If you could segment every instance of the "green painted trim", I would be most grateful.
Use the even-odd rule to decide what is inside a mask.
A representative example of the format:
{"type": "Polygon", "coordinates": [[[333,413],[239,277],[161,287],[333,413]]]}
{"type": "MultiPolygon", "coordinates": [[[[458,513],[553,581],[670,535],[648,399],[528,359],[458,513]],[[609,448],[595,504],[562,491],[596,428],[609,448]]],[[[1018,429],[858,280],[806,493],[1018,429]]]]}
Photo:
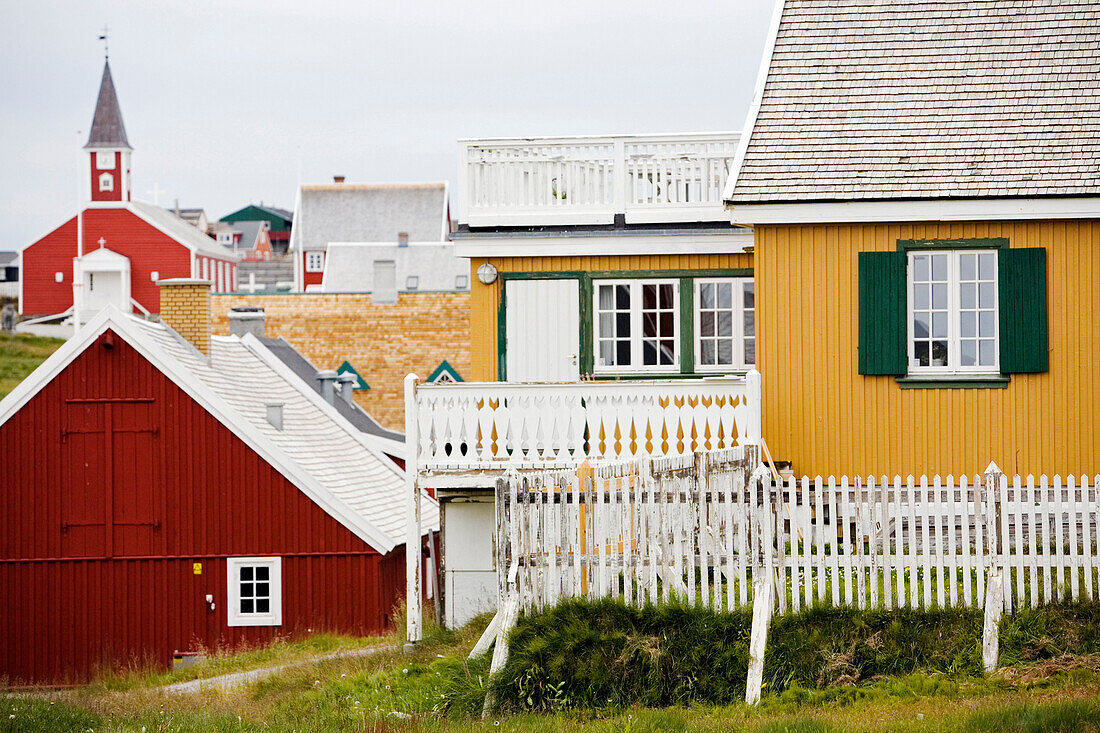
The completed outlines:
{"type": "Polygon", "coordinates": [[[497,381],[503,382],[507,380],[506,368],[506,289],[504,280],[500,279],[499,292],[498,322],[497,325],[497,347],[498,369],[497,381]]]}
{"type": "Polygon", "coordinates": [[[342,374],[349,373],[354,375],[357,380],[357,384],[353,389],[354,391],[363,390],[369,390],[370,386],[363,378],[356,369],[352,366],[348,360],[346,360],[336,370],[338,374],[342,374]]]}
{"type": "Polygon", "coordinates": [[[497,337],[498,381],[507,381],[506,358],[506,281],[514,280],[573,279],[578,281],[579,293],[578,338],[579,374],[602,380],[668,378],[698,378],[702,376],[713,376],[712,372],[694,373],[694,279],[699,278],[736,277],[754,277],[753,268],[727,268],[721,269],[558,271],[501,272],[498,278],[500,294],[497,323],[497,337]],[[601,279],[679,279],[680,296],[680,340],[681,360],[680,373],[594,374],[594,311],[593,297],[594,281],[601,279]]]}
{"type": "Polygon", "coordinates": [[[952,377],[896,377],[895,380],[901,389],[972,389],[983,388],[1002,389],[1007,387],[1011,377],[1003,376],[985,378],[975,377],[960,378],[952,377]]]}
{"type": "Polygon", "coordinates": [[[680,328],[681,374],[694,374],[694,279],[689,277],[680,277],[679,282],[680,328]]]}
{"type": "Polygon", "coordinates": [[[974,238],[972,239],[941,239],[919,240],[897,240],[897,251],[903,252],[913,249],[961,249],[984,248],[996,248],[1005,249],[1009,248],[1009,238],[974,238]]]}
{"type": "Polygon", "coordinates": [[[443,360],[431,373],[426,381],[430,383],[434,382],[443,373],[449,373],[454,380],[458,382],[463,382],[464,380],[454,368],[447,360],[443,360]]]}

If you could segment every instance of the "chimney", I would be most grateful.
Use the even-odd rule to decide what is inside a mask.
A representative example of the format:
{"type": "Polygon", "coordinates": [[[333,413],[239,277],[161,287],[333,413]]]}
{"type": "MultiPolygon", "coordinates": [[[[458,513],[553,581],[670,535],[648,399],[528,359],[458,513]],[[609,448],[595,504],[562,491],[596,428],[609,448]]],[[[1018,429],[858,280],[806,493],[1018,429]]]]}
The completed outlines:
{"type": "Polygon", "coordinates": [[[283,407],[284,403],[280,402],[269,402],[265,404],[267,422],[277,430],[283,431],[283,407]]]}
{"type": "Polygon", "coordinates": [[[398,247],[407,247],[409,242],[409,236],[408,232],[398,232],[398,247]]]}
{"type": "Polygon", "coordinates": [[[355,375],[348,373],[339,375],[337,380],[340,387],[340,395],[350,404],[354,404],[353,393],[358,380],[355,375]]]}
{"type": "Polygon", "coordinates": [[[211,311],[210,298],[211,284],[208,280],[181,278],[159,280],[160,294],[160,320],[173,329],[205,355],[209,355],[209,344],[211,329],[211,311]]]}
{"type": "Polygon", "coordinates": [[[174,212],[177,217],[181,216],[180,215],[180,210],[178,198],[175,199],[174,212]]]}
{"type": "Polygon", "coordinates": [[[333,178],[334,183],[339,184],[341,184],[345,182],[345,176],[343,175],[334,175],[333,178]]]}
{"type": "Polygon", "coordinates": [[[259,307],[242,306],[232,308],[228,313],[229,330],[231,334],[242,337],[249,332],[258,338],[263,338],[266,334],[266,319],[264,309],[259,307]]]}
{"type": "Polygon", "coordinates": [[[323,370],[317,372],[316,379],[320,381],[321,385],[321,394],[324,400],[330,404],[335,404],[335,384],[338,378],[337,372],[333,370],[323,370]]]}

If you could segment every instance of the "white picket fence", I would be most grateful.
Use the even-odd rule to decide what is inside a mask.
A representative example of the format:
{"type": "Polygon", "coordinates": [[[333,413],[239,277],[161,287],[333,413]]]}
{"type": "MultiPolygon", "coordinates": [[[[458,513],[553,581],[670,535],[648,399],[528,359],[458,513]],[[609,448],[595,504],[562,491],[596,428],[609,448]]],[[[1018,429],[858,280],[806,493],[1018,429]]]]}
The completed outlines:
{"type": "Polygon", "coordinates": [[[1097,533],[1100,477],[1008,478],[992,465],[986,474],[969,477],[797,479],[776,483],[767,471],[748,472],[755,463],[755,448],[735,448],[670,458],[595,463],[588,469],[511,474],[497,489],[497,565],[501,599],[514,595],[522,609],[540,608],[568,596],[617,597],[631,604],[678,598],[722,610],[751,603],[753,577],[771,576],[780,613],[815,604],[925,608],[959,606],[984,607],[989,574],[1003,574],[1005,611],[1064,598],[1097,598],[1100,563],[1097,533]]]}

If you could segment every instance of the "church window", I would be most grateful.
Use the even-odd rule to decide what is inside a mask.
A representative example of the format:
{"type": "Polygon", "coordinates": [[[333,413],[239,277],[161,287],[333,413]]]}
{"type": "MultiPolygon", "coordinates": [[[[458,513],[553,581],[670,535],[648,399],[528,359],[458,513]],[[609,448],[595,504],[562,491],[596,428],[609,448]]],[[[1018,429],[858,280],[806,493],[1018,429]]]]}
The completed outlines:
{"type": "Polygon", "coordinates": [[[306,252],[306,271],[313,273],[323,271],[324,259],[324,252],[318,251],[306,252]]]}
{"type": "Polygon", "coordinates": [[[113,191],[114,187],[114,180],[112,174],[108,173],[104,173],[99,176],[99,191],[113,191]]]}

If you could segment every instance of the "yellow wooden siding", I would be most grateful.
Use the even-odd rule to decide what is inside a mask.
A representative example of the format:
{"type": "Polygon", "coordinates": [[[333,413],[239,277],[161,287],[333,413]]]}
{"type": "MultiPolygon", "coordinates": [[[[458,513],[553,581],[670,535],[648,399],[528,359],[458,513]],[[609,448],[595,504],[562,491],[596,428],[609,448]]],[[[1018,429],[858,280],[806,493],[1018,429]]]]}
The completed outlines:
{"type": "Polygon", "coordinates": [[[1097,474],[1100,467],[1100,223],[1082,221],[1052,222],[1026,222],[765,226],[756,229],[758,361],[764,391],[764,436],[776,460],[790,460],[797,474],[971,474],[981,472],[992,459],[1007,473],[1097,474]],[[1039,374],[1014,374],[1006,389],[901,389],[893,377],[859,375],[857,369],[858,325],[857,252],[894,250],[898,239],[990,238],[1007,236],[1011,247],[1046,247],[1050,371],[1039,374]]]}
{"type": "Polygon", "coordinates": [[[471,337],[472,379],[478,381],[495,381],[497,377],[497,353],[498,313],[500,301],[501,279],[487,287],[476,280],[476,270],[482,263],[491,262],[501,272],[623,271],[660,270],[687,270],[752,268],[752,254],[690,255],[587,256],[567,257],[475,258],[471,260],[471,337]]]}

